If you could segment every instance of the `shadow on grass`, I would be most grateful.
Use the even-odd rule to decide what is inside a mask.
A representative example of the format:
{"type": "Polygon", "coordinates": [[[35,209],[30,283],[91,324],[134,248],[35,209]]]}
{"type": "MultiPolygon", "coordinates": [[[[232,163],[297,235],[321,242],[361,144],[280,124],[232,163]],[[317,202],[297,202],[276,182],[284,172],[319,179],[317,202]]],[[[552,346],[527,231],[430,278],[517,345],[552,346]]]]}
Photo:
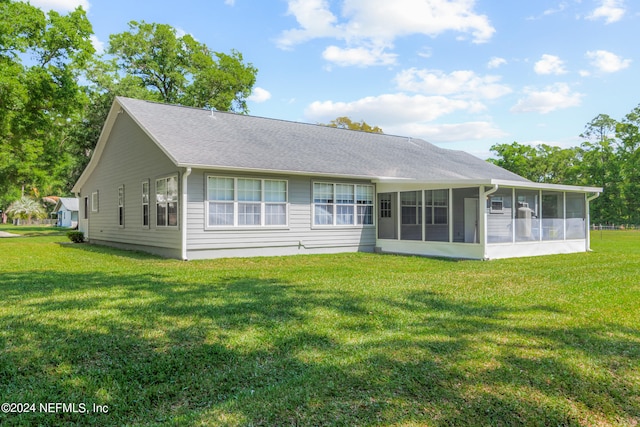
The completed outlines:
{"type": "Polygon", "coordinates": [[[51,226],[22,225],[16,226],[9,224],[0,224],[0,231],[8,232],[13,234],[17,234],[23,237],[59,236],[66,236],[66,233],[73,230],[71,228],[51,226]]]}
{"type": "Polygon", "coordinates": [[[67,274],[31,271],[1,275],[4,308],[0,313],[0,390],[5,402],[63,402],[108,405],[109,414],[46,413],[0,414],[0,423],[19,425],[97,424],[332,425],[428,424],[433,425],[541,425],[630,424],[640,416],[637,363],[639,356],[640,331],[606,324],[599,328],[571,328],[518,321],[541,314],[563,314],[539,304],[521,310],[491,305],[453,302],[431,292],[415,292],[388,299],[359,296],[336,290],[310,290],[270,277],[206,275],[183,283],[158,271],[143,274],[105,273],[67,274]]]}
{"type": "Polygon", "coordinates": [[[101,245],[84,242],[78,243],[67,241],[57,242],[62,248],[74,250],[88,253],[97,254],[114,255],[119,257],[135,259],[167,259],[157,255],[155,255],[148,252],[133,250],[125,250],[105,245],[101,245]]]}

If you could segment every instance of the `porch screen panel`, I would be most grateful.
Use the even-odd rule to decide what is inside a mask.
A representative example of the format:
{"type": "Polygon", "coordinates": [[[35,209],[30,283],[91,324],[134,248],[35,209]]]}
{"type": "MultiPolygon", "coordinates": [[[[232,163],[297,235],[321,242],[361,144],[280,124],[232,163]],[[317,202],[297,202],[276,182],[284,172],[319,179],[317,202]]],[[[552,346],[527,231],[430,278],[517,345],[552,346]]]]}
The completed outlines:
{"type": "Polygon", "coordinates": [[[420,191],[401,192],[401,240],[422,240],[422,192],[420,191]]]}
{"type": "Polygon", "coordinates": [[[585,194],[581,193],[566,193],[566,239],[586,239],[586,205],[585,194]]]}
{"type": "Polygon", "coordinates": [[[542,191],[542,236],[543,240],[564,240],[564,200],[562,192],[542,191]]]}
{"type": "Polygon", "coordinates": [[[515,238],[516,242],[536,241],[540,239],[540,192],[536,190],[526,190],[516,189],[516,194],[514,208],[514,214],[515,238]]]}
{"type": "Polygon", "coordinates": [[[449,189],[443,189],[439,190],[425,190],[425,241],[449,241],[449,226],[448,222],[449,212],[449,189]]]}
{"type": "Polygon", "coordinates": [[[486,202],[487,224],[487,243],[510,243],[513,239],[513,226],[514,228],[513,217],[514,213],[512,201],[512,194],[513,190],[510,188],[501,188],[489,196],[486,202]]]}

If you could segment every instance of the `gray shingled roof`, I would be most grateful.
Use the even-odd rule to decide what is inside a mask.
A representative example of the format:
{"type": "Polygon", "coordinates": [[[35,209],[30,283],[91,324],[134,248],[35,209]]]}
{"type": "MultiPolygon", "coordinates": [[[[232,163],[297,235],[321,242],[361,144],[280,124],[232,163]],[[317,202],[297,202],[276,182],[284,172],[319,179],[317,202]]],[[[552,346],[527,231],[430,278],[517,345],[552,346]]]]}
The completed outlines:
{"type": "Polygon", "coordinates": [[[79,209],[79,202],[77,198],[73,197],[74,198],[69,198],[61,197],[61,199],[60,197],[56,206],[56,210],[59,210],[60,207],[63,206],[69,211],[78,211],[79,209]]]}
{"type": "Polygon", "coordinates": [[[118,97],[117,101],[160,146],[178,166],[213,168],[236,168],[379,178],[406,178],[426,182],[497,179],[528,182],[524,178],[461,151],[442,149],[420,139],[337,129],[323,126],[192,108],[118,97]]]}

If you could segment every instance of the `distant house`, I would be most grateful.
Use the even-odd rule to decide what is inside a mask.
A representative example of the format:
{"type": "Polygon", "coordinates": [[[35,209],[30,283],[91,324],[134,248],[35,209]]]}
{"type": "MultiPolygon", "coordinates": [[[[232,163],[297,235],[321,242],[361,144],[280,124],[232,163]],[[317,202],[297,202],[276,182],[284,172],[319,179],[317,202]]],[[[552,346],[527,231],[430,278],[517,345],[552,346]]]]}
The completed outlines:
{"type": "Polygon", "coordinates": [[[467,153],[439,148],[420,139],[337,129],[329,127],[162,104],[119,97],[114,101],[92,159],[72,190],[81,199],[79,226],[90,242],[145,251],[186,260],[221,257],[369,251],[478,259],[487,259],[585,251],[589,249],[589,201],[601,192],[601,188],[534,183],[467,153]]]}
{"type": "Polygon", "coordinates": [[[54,210],[57,214],[57,226],[62,227],[70,227],[74,228],[78,226],[78,218],[79,204],[77,198],[66,198],[62,197],[58,199],[54,210]]]}

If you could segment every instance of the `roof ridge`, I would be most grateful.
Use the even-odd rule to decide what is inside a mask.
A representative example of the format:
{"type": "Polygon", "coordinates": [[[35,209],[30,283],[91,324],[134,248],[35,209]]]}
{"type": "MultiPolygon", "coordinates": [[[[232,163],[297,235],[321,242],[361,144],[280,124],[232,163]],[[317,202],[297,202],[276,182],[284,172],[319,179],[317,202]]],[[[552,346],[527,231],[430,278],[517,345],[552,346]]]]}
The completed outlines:
{"type": "Polygon", "coordinates": [[[220,114],[257,119],[286,123],[332,129],[343,131],[372,135],[377,137],[382,136],[407,140],[408,142],[419,141],[435,146],[434,144],[421,138],[417,138],[409,136],[403,135],[371,132],[355,129],[338,128],[319,123],[312,123],[279,118],[254,115],[238,113],[233,111],[226,111],[214,109],[209,109],[202,107],[198,107],[169,103],[158,101],[148,100],[121,96],[117,96],[118,99],[130,100],[134,102],[143,102],[165,107],[172,107],[188,109],[203,112],[210,112],[220,114]]]}

